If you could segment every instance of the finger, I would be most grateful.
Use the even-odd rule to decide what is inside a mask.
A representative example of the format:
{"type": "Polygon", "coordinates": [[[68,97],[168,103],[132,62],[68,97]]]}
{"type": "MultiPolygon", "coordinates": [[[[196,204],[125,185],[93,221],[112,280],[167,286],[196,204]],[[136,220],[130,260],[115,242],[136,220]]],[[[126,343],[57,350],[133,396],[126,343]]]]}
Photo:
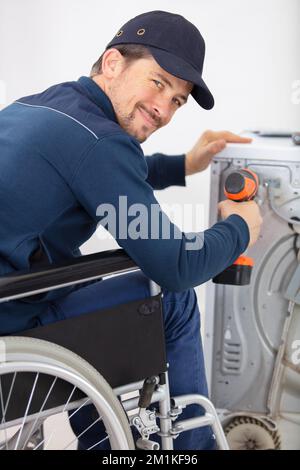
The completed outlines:
{"type": "Polygon", "coordinates": [[[230,143],[250,143],[252,142],[252,138],[248,137],[243,137],[239,135],[233,133],[229,131],[221,131],[215,133],[215,137],[218,137],[219,139],[223,139],[230,143]]]}
{"type": "Polygon", "coordinates": [[[220,201],[217,206],[219,212],[220,212],[225,204],[226,207],[227,203],[227,200],[222,200],[224,201],[220,201]]]}
{"type": "Polygon", "coordinates": [[[252,138],[248,137],[244,137],[236,135],[233,136],[235,137],[230,137],[230,142],[235,143],[250,143],[252,142],[252,138]]]}
{"type": "Polygon", "coordinates": [[[247,201],[243,201],[238,204],[242,204],[240,205],[247,207],[252,207],[257,206],[257,203],[253,200],[249,200],[247,201]]]}

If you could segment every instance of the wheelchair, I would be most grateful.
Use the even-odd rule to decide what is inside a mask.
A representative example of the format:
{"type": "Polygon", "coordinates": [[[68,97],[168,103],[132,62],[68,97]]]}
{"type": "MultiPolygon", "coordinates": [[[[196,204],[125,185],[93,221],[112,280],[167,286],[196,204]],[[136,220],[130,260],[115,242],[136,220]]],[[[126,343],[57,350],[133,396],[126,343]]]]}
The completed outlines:
{"type": "MultiPolygon", "coordinates": [[[[211,426],[219,449],[227,450],[228,446],[221,424],[214,406],[206,397],[194,394],[170,397],[168,381],[168,365],[166,361],[160,287],[149,279],[150,297],[99,311],[92,312],[21,332],[16,336],[0,336],[0,450],[17,450],[78,449],[78,443],[93,426],[101,424],[104,432],[88,449],[95,449],[105,441],[112,450],[159,450],[160,444],[152,436],[159,435],[162,450],[172,450],[174,440],[182,432],[204,426],[211,426]],[[90,406],[92,420],[76,435],[69,424],[72,418],[86,408],[90,406]],[[197,404],[203,408],[202,416],[177,421],[184,407],[197,404]]],[[[28,272],[17,272],[0,278],[0,302],[14,300],[81,283],[94,281],[139,270],[133,261],[123,250],[119,249],[76,258],[67,264],[51,265],[28,272]]]]}

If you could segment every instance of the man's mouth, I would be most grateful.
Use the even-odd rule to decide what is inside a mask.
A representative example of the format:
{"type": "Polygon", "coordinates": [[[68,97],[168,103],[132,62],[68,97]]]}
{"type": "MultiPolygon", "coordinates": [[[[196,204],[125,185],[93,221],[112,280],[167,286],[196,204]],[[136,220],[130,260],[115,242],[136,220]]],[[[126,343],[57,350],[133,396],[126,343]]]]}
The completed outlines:
{"type": "Polygon", "coordinates": [[[138,107],[138,109],[140,112],[145,121],[152,127],[157,128],[158,126],[158,124],[156,120],[152,118],[150,114],[146,111],[140,107],[138,107]]]}

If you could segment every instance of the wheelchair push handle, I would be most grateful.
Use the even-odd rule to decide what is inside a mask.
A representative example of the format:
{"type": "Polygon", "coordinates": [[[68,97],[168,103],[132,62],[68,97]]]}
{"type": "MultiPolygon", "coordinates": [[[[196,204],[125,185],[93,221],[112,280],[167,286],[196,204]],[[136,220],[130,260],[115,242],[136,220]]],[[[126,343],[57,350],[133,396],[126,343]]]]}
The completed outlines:
{"type": "Polygon", "coordinates": [[[156,384],[157,386],[158,381],[156,376],[152,376],[145,379],[143,386],[141,390],[138,405],[139,408],[147,408],[151,403],[152,396],[155,390],[156,384]]]}

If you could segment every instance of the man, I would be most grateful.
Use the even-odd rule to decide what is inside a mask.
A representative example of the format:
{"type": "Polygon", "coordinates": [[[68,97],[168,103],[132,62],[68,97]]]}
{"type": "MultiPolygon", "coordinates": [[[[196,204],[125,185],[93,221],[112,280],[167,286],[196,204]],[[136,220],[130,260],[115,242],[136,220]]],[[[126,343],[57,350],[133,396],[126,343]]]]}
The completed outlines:
{"type": "MultiPolygon", "coordinates": [[[[185,176],[205,169],[215,154],[225,147],[226,142],[249,142],[249,140],[227,132],[206,131],[188,154],[169,157],[159,154],[145,159],[140,144],[159,128],[168,124],[177,110],[186,103],[189,93],[205,109],[213,108],[214,100],[201,76],[205,51],[204,41],[197,28],[181,16],[156,10],[137,16],[121,28],[92,69],[91,77],[81,77],[78,81],[55,85],[42,93],[18,100],[0,113],[0,188],[1,196],[0,219],[0,271],[2,275],[15,270],[34,267],[46,262],[56,263],[80,255],[79,247],[91,236],[99,223],[108,228],[119,243],[141,268],[144,274],[162,286],[164,292],[163,303],[171,394],[197,393],[207,394],[201,342],[198,307],[193,287],[208,280],[231,264],[258,236],[261,220],[257,206],[254,202],[239,204],[226,200],[219,206],[223,220],[201,234],[184,234],[170,223],[170,237],[164,237],[162,225],[155,226],[150,214],[153,207],[160,208],[152,191],[174,185],[185,185],[185,176]],[[131,230],[137,205],[147,209],[141,220],[141,236],[132,235],[131,230]],[[107,207],[114,207],[116,218],[111,225],[105,216],[107,207]],[[124,220],[121,209],[125,197],[129,209],[124,234],[124,220]]],[[[134,299],[145,294],[146,284],[144,275],[132,275],[54,292],[0,305],[1,334],[7,334],[134,299]]],[[[214,439],[209,428],[184,433],[174,441],[176,449],[206,449],[214,447],[214,439]]],[[[182,418],[195,416],[202,412],[198,407],[187,407],[182,418]]],[[[84,435],[80,442],[81,447],[89,447],[92,432],[84,435]]],[[[166,216],[159,210],[160,222],[169,222],[166,216]]],[[[73,427],[80,430],[81,422],[75,421],[73,427]]]]}

